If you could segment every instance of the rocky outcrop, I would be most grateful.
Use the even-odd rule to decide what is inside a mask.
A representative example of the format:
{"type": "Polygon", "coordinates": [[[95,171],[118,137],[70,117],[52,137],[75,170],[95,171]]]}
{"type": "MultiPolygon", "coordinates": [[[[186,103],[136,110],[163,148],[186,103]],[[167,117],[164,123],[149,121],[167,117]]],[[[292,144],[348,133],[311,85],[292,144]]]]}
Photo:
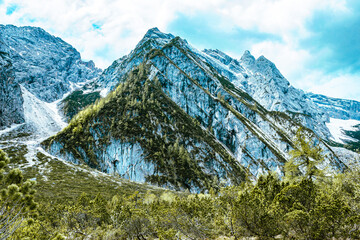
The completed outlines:
{"type": "Polygon", "coordinates": [[[4,45],[0,43],[0,129],[8,127],[12,124],[18,124],[24,122],[24,116],[22,104],[23,104],[23,99],[21,96],[21,91],[20,86],[16,83],[15,79],[15,75],[11,60],[6,50],[4,45]]]}
{"type": "Polygon", "coordinates": [[[145,56],[150,50],[155,49],[159,49],[169,42],[169,41],[175,37],[171,34],[167,34],[160,32],[158,28],[154,27],[156,28],[149,29],[143,38],[129,54],[124,56],[119,59],[114,61],[111,66],[104,70],[100,77],[95,81],[96,89],[102,89],[102,96],[106,96],[106,94],[113,90],[118,83],[124,81],[126,76],[133,68],[137,66],[144,61],[145,56]]]}

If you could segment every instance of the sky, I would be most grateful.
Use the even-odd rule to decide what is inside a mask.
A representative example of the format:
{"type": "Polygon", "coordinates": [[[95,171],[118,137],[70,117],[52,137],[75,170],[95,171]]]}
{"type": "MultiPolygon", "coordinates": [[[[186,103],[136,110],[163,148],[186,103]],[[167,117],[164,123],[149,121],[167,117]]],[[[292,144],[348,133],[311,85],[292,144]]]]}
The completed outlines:
{"type": "Polygon", "coordinates": [[[0,0],[0,24],[11,24],[19,26],[37,26],[73,45],[85,60],[93,60],[98,67],[105,69],[115,60],[128,53],[135,47],[149,28],[158,27],[161,31],[185,38],[190,44],[199,49],[209,48],[221,50],[234,58],[240,58],[245,50],[249,50],[256,58],[262,55],[272,61],[293,86],[301,89],[334,97],[360,100],[360,1],[356,0],[191,0],[63,0],[0,0]]]}

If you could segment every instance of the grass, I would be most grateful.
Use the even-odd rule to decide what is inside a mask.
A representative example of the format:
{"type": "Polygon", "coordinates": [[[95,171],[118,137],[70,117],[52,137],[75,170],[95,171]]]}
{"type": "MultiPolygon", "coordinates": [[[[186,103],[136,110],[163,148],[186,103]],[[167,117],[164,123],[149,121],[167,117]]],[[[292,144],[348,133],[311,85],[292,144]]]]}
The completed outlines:
{"type": "Polygon", "coordinates": [[[25,157],[28,151],[26,145],[11,145],[1,149],[4,150],[7,154],[11,161],[11,164],[16,165],[24,164],[28,162],[27,161],[25,157]]]}

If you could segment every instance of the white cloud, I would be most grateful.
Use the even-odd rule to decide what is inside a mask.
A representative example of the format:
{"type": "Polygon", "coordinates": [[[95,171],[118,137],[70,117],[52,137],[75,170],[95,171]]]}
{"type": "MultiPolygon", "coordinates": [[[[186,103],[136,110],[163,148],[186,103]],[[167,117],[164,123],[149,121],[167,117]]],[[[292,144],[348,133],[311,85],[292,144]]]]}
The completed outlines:
{"type": "Polygon", "coordinates": [[[35,25],[43,28],[53,34],[59,36],[79,50],[85,59],[94,59],[97,65],[104,67],[108,66],[112,61],[127,53],[132,49],[145,33],[148,29],[156,26],[164,31],[169,23],[176,17],[176,12],[192,9],[203,6],[195,1],[187,1],[183,2],[179,0],[173,1],[154,0],[150,1],[146,0],[122,1],[96,0],[67,0],[59,1],[37,0],[28,1],[18,0],[6,0],[4,7],[13,2],[21,7],[10,16],[5,14],[5,7],[2,8],[3,12],[0,16],[0,22],[7,24],[24,25],[35,25]],[[97,55],[96,53],[107,46],[110,50],[109,59],[97,55]],[[101,29],[97,30],[92,28],[93,23],[102,24],[101,29]],[[30,20],[35,18],[35,23],[30,20]]]}
{"type": "Polygon", "coordinates": [[[241,0],[232,0],[230,1],[224,1],[224,3],[218,6],[217,11],[222,17],[227,19],[228,28],[234,27],[240,27],[244,29],[256,29],[262,32],[280,35],[285,39],[291,34],[295,34],[299,37],[303,37],[309,34],[305,26],[307,20],[313,15],[314,11],[322,9],[335,12],[348,12],[345,0],[262,0],[255,1],[241,0]]]}
{"type": "Polygon", "coordinates": [[[223,30],[239,27],[247,29],[257,29],[264,32],[281,34],[285,37],[287,32],[302,28],[302,32],[306,32],[303,26],[304,21],[311,13],[315,9],[330,5],[328,0],[296,0],[292,1],[284,0],[277,1],[269,0],[252,1],[234,0],[227,1],[223,0],[175,0],[171,1],[165,0],[144,0],[122,1],[100,0],[34,0],[30,1],[16,0],[5,0],[4,6],[15,3],[21,7],[10,16],[5,14],[5,6],[0,15],[0,22],[18,25],[34,25],[42,27],[51,33],[61,37],[66,41],[70,43],[81,52],[83,58],[95,60],[96,64],[102,67],[106,67],[115,59],[129,52],[143,36],[147,29],[156,26],[165,32],[169,23],[175,19],[178,13],[189,15],[195,14],[199,11],[206,12],[211,12],[219,16],[219,24],[225,26],[223,30]],[[110,50],[106,57],[95,54],[105,48],[107,45],[110,50]],[[92,23],[103,24],[99,30],[92,29],[92,23]],[[30,19],[36,19],[33,24],[30,19]]]}
{"type": "Polygon", "coordinates": [[[312,81],[313,83],[309,91],[316,93],[322,94],[338,98],[352,99],[360,101],[359,91],[360,87],[360,75],[356,75],[344,73],[338,73],[330,75],[325,74],[321,73],[313,74],[308,75],[308,81],[312,81]],[[321,79],[321,81],[318,80],[321,79]]]}

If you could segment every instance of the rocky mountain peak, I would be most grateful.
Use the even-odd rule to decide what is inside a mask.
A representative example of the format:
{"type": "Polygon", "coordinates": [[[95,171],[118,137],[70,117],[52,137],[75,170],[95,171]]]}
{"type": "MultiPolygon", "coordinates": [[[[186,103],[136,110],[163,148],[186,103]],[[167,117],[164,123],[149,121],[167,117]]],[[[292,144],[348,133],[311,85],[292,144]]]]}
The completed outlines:
{"type": "Polygon", "coordinates": [[[255,62],[255,67],[257,71],[263,74],[265,78],[269,79],[270,78],[276,78],[283,79],[287,82],[284,84],[289,85],[288,81],[286,80],[277,68],[275,64],[263,56],[260,56],[255,62]]]}
{"type": "Polygon", "coordinates": [[[170,40],[174,38],[175,37],[171,34],[167,34],[162,32],[156,27],[149,29],[144,36],[143,39],[147,40],[148,39],[163,39],[170,40]]]}
{"type": "Polygon", "coordinates": [[[249,66],[254,64],[255,60],[255,57],[252,55],[251,54],[249,50],[246,50],[242,56],[240,60],[241,60],[242,64],[243,62],[244,64],[249,66]]]}
{"type": "MultiPolygon", "coordinates": [[[[144,36],[130,53],[114,61],[112,65],[105,69],[97,81],[100,86],[105,89],[107,89],[102,92],[107,93],[115,88],[114,87],[118,84],[119,79],[123,80],[122,79],[133,67],[137,66],[141,63],[148,52],[154,49],[160,49],[176,37],[174,35],[161,32],[157,27],[155,27],[148,30],[144,36]]],[[[185,39],[182,42],[186,43],[185,39]]]]}
{"type": "Polygon", "coordinates": [[[101,70],[96,68],[93,63],[86,63],[81,60],[80,53],[69,44],[57,37],[53,36],[40,28],[34,27],[18,27],[11,25],[0,25],[0,40],[7,50],[13,64],[16,77],[16,82],[23,85],[33,94],[40,99],[47,102],[52,102],[62,97],[64,93],[69,92],[71,83],[81,82],[98,76],[101,70]]]}
{"type": "Polygon", "coordinates": [[[144,36],[139,42],[136,46],[135,49],[128,55],[138,55],[145,50],[145,52],[153,48],[160,48],[171,41],[174,37],[172,34],[167,34],[162,32],[156,27],[148,30],[144,36]]]}
{"type": "MultiPolygon", "coordinates": [[[[80,123],[80,117],[71,122],[68,128],[45,142],[44,146],[53,155],[67,158],[74,162],[83,160],[91,166],[96,166],[104,172],[117,173],[132,180],[144,182],[149,181],[162,186],[176,188],[180,186],[196,191],[213,184],[204,179],[206,186],[192,178],[193,174],[179,176],[184,173],[184,166],[179,166],[185,161],[177,157],[173,159],[171,153],[161,149],[177,149],[179,143],[188,158],[185,168],[199,176],[210,174],[231,184],[240,179],[243,167],[247,168],[254,176],[266,170],[281,172],[281,166],[288,158],[287,152],[294,147],[293,138],[298,126],[306,127],[311,135],[327,139],[330,133],[325,124],[323,117],[314,104],[305,98],[303,92],[290,86],[272,62],[263,57],[256,59],[246,50],[240,62],[218,50],[197,50],[181,38],[162,33],[157,28],[149,30],[141,41],[131,53],[116,61],[96,80],[102,91],[109,92],[117,87],[95,109],[84,113],[81,131],[75,131],[80,123]],[[83,139],[85,135],[92,142],[77,146],[76,139],[83,139]],[[159,153],[170,161],[158,161],[159,153]],[[174,172],[175,179],[167,178],[169,172],[174,172]],[[175,147],[168,145],[179,140],[175,147]],[[178,164],[175,168],[169,169],[174,164],[178,164]]],[[[344,164],[333,154],[334,163],[341,169],[344,164]]],[[[324,150],[332,154],[328,146],[323,145],[324,150]]]]}

